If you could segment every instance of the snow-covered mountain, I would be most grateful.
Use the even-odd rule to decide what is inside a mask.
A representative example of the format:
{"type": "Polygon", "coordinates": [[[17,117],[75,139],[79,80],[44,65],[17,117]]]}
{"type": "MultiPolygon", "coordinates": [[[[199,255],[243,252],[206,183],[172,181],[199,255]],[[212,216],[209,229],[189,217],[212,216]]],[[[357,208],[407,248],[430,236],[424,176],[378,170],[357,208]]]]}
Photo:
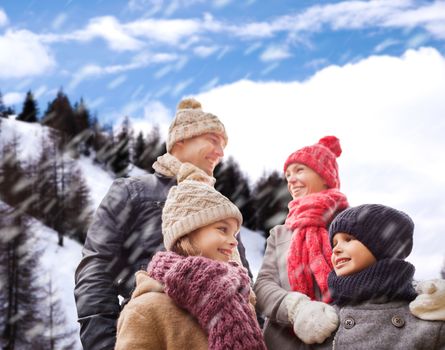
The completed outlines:
{"type": "MultiPolygon", "coordinates": [[[[74,285],[74,272],[81,258],[81,245],[65,236],[63,248],[57,244],[57,233],[37,220],[30,219],[30,231],[36,242],[36,247],[43,250],[41,271],[42,275],[51,273],[55,282],[57,293],[65,306],[67,329],[78,328],[76,311],[73,293],[74,285]]],[[[40,151],[41,138],[47,136],[48,128],[38,124],[31,124],[11,119],[2,119],[0,129],[0,146],[15,137],[19,139],[19,159],[26,163],[38,156],[40,151]]],[[[81,157],[75,161],[81,170],[90,190],[91,201],[95,210],[105,195],[113,180],[111,174],[93,162],[91,158],[81,157]]],[[[242,227],[241,233],[247,256],[252,272],[256,276],[260,267],[265,243],[264,237],[259,233],[242,227]]],[[[130,172],[130,176],[143,174],[143,170],[134,167],[130,172]]],[[[79,340],[76,345],[81,349],[79,340]]]]}

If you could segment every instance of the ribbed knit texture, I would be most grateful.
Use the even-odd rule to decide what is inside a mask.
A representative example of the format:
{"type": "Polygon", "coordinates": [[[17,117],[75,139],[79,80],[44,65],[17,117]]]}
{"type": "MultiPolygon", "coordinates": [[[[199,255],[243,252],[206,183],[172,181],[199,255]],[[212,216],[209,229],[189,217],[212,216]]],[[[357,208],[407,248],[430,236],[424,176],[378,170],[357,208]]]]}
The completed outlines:
{"type": "Polygon", "coordinates": [[[248,350],[252,349],[266,349],[262,334],[253,312],[249,306],[250,282],[246,269],[235,263],[228,263],[220,262],[201,257],[184,257],[171,252],[158,252],[151,261],[147,270],[150,276],[165,285],[165,293],[180,307],[186,310],[197,319],[202,328],[206,331],[209,337],[209,349],[215,350],[230,349],[248,350]]]}
{"type": "Polygon", "coordinates": [[[293,163],[298,163],[306,165],[322,177],[326,182],[329,188],[340,188],[340,182],[336,158],[340,156],[342,152],[339,139],[334,136],[327,136],[320,139],[318,143],[311,146],[304,147],[291,154],[287,159],[284,165],[284,173],[288,166],[293,163]]]}
{"type": "Polygon", "coordinates": [[[188,163],[184,163],[181,167],[177,175],[179,183],[170,189],[162,214],[162,230],[164,237],[164,245],[168,251],[178,239],[197,229],[227,218],[232,218],[236,219],[238,225],[237,230],[239,230],[242,223],[242,216],[238,208],[228,199],[210,185],[212,179],[201,170],[188,163]]]}
{"type": "Polygon", "coordinates": [[[347,197],[337,190],[333,189],[323,191],[292,200],[289,204],[289,213],[284,224],[293,231],[292,239],[288,254],[287,265],[289,282],[292,290],[303,293],[315,300],[315,295],[312,276],[314,277],[321,291],[324,303],[331,301],[328,289],[327,280],[329,274],[333,268],[331,261],[332,250],[328,238],[327,226],[338,212],[348,207],[347,197]]]}
{"type": "Polygon", "coordinates": [[[167,152],[170,152],[174,144],[179,141],[201,135],[207,133],[215,133],[222,136],[227,145],[228,139],[224,126],[217,116],[210,113],[203,112],[201,108],[201,104],[197,101],[193,99],[186,99],[179,103],[175,118],[169,128],[168,136],[166,145],[167,149],[167,152]]]}
{"type": "Polygon", "coordinates": [[[334,235],[339,232],[349,233],[365,245],[371,252],[377,260],[385,258],[392,258],[405,259],[410,253],[413,246],[413,242],[414,224],[412,220],[406,213],[390,207],[379,204],[364,204],[359,206],[347,209],[336,217],[329,229],[329,236],[331,244],[334,235]]]}
{"type": "Polygon", "coordinates": [[[334,304],[341,305],[351,304],[375,300],[380,302],[399,301],[411,301],[415,299],[416,293],[412,285],[412,281],[415,270],[413,265],[401,259],[381,259],[366,269],[348,276],[339,276],[333,271],[329,274],[328,281],[330,290],[334,304]]]}
{"type": "Polygon", "coordinates": [[[157,159],[158,160],[153,163],[152,168],[157,172],[165,176],[170,177],[174,177],[177,175],[182,164],[178,159],[169,153],[165,153],[164,155],[158,157],[157,159]]]}

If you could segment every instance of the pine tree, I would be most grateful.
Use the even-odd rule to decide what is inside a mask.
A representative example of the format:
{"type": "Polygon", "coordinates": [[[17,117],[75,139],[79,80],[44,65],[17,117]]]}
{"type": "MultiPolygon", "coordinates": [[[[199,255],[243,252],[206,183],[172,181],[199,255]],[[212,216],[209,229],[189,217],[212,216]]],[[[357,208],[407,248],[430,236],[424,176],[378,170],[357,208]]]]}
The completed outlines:
{"type": "Polygon", "coordinates": [[[42,297],[38,282],[41,251],[35,248],[35,243],[31,239],[27,223],[21,213],[13,208],[1,206],[0,211],[0,228],[1,232],[0,249],[0,257],[4,260],[0,266],[0,279],[3,284],[0,290],[0,312],[3,316],[1,345],[3,349],[13,350],[18,349],[46,349],[42,335],[45,328],[40,308],[42,297]]]}
{"type": "Polygon", "coordinates": [[[67,147],[75,136],[77,132],[76,124],[73,109],[67,96],[60,89],[55,99],[49,104],[42,120],[42,124],[54,128],[60,132],[60,137],[58,145],[59,149],[67,147]]]}
{"type": "Polygon", "coordinates": [[[288,212],[287,205],[292,198],[289,193],[287,187],[287,182],[276,170],[269,175],[265,175],[256,182],[253,191],[253,204],[256,220],[256,229],[263,231],[266,238],[269,236],[269,232],[271,228],[278,224],[282,224],[285,220],[286,216],[288,212]]]}
{"type": "MultiPolygon", "coordinates": [[[[0,118],[8,118],[7,117],[6,111],[6,106],[4,105],[2,92],[0,90],[0,118]]],[[[1,123],[1,119],[0,120],[1,123]]]]}
{"type": "Polygon", "coordinates": [[[92,143],[93,134],[91,116],[89,111],[82,98],[81,98],[79,103],[76,102],[74,105],[74,118],[76,125],[76,135],[72,142],[73,142],[73,148],[77,149],[78,153],[83,154],[86,156],[90,156],[90,150],[92,143]]]}
{"type": "Polygon", "coordinates": [[[63,306],[62,301],[58,295],[57,290],[54,285],[51,273],[48,273],[48,280],[44,289],[45,297],[45,304],[47,304],[46,313],[45,331],[44,336],[45,343],[47,344],[46,349],[50,350],[61,349],[74,349],[76,342],[75,338],[77,333],[75,328],[66,330],[67,323],[63,306]]]}
{"type": "Polygon", "coordinates": [[[8,143],[4,145],[1,153],[0,166],[0,199],[12,206],[19,208],[22,212],[26,211],[31,204],[32,197],[30,196],[31,186],[31,182],[25,171],[21,162],[18,157],[19,147],[19,138],[14,134],[12,140],[8,143]]]}
{"type": "Polygon", "coordinates": [[[17,120],[19,120],[32,123],[38,121],[37,117],[38,113],[38,109],[37,104],[31,91],[32,90],[29,90],[26,95],[25,100],[23,104],[22,112],[18,115],[17,120]]]}
{"type": "Polygon", "coordinates": [[[93,211],[88,187],[84,178],[80,170],[72,163],[70,167],[66,194],[65,199],[66,203],[65,205],[66,211],[65,215],[66,225],[66,234],[70,237],[75,239],[83,244],[85,240],[87,230],[92,219],[93,211]]]}
{"type": "Polygon", "coordinates": [[[41,146],[41,152],[36,165],[36,172],[35,179],[34,194],[37,198],[37,204],[35,208],[36,216],[38,218],[46,225],[56,230],[60,219],[58,218],[60,211],[59,191],[58,182],[57,149],[53,140],[42,137],[41,146]]]}
{"type": "Polygon", "coordinates": [[[251,229],[255,229],[255,217],[252,200],[251,199],[251,192],[248,181],[248,178],[242,173],[238,164],[232,157],[229,157],[227,161],[219,164],[215,169],[214,174],[216,181],[215,188],[220,192],[231,200],[240,210],[243,216],[243,225],[251,229]]]}
{"type": "Polygon", "coordinates": [[[146,144],[142,132],[139,132],[134,145],[133,156],[133,164],[138,167],[142,169],[145,169],[145,164],[143,155],[146,148],[146,144]]]}
{"type": "Polygon", "coordinates": [[[125,117],[123,122],[121,126],[121,130],[118,135],[116,142],[113,148],[112,155],[109,163],[111,170],[115,173],[117,177],[126,176],[130,162],[130,146],[132,134],[132,131],[131,131],[128,117],[125,117]]]}

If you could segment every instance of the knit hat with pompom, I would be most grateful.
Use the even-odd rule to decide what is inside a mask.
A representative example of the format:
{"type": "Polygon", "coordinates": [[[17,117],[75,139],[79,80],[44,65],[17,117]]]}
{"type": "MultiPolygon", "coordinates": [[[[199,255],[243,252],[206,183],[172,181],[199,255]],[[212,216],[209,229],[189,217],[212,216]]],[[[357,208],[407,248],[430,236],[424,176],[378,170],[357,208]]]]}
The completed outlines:
{"type": "Polygon", "coordinates": [[[166,249],[170,250],[178,239],[192,232],[197,229],[228,218],[234,218],[237,222],[237,231],[239,231],[243,219],[239,210],[232,202],[213,187],[215,179],[207,175],[204,171],[189,163],[183,163],[177,175],[178,185],[171,188],[168,194],[167,199],[162,214],[162,232],[164,236],[164,244],[166,249]]]}
{"type": "Polygon", "coordinates": [[[340,181],[338,171],[338,166],[336,158],[340,156],[342,152],[339,139],[334,136],[326,136],[319,140],[319,142],[311,146],[307,146],[300,149],[291,154],[287,159],[284,165],[284,172],[286,172],[287,167],[293,163],[298,163],[306,165],[320,175],[325,180],[328,187],[331,188],[340,188],[340,181]]]}
{"type": "Polygon", "coordinates": [[[169,128],[168,136],[166,145],[167,149],[167,152],[170,152],[174,144],[179,141],[201,135],[207,133],[215,133],[223,137],[226,146],[227,145],[228,139],[224,126],[217,116],[203,111],[200,103],[192,98],[182,100],[179,104],[175,117],[169,128]]]}

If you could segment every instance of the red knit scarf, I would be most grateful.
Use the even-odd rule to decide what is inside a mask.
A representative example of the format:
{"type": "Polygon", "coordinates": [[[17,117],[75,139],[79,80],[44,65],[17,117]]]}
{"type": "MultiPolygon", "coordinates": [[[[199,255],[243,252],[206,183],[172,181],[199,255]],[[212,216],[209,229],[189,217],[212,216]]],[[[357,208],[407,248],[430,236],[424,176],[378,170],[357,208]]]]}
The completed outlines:
{"type": "Polygon", "coordinates": [[[209,349],[214,350],[224,350],[228,349],[241,350],[266,350],[261,330],[256,320],[254,312],[249,305],[250,281],[246,269],[234,262],[224,263],[197,256],[184,257],[172,252],[158,252],[152,259],[147,269],[149,275],[165,285],[165,293],[180,307],[186,310],[195,317],[201,326],[208,333],[209,349]]]}
{"type": "Polygon", "coordinates": [[[329,294],[327,281],[329,273],[333,268],[331,261],[332,250],[330,246],[327,227],[337,213],[348,207],[347,197],[336,189],[329,189],[292,200],[289,204],[289,213],[284,224],[293,231],[293,233],[287,261],[288,267],[288,276],[291,289],[305,294],[315,300],[315,293],[313,283],[313,275],[321,291],[323,302],[330,302],[331,298],[329,294]]]}

